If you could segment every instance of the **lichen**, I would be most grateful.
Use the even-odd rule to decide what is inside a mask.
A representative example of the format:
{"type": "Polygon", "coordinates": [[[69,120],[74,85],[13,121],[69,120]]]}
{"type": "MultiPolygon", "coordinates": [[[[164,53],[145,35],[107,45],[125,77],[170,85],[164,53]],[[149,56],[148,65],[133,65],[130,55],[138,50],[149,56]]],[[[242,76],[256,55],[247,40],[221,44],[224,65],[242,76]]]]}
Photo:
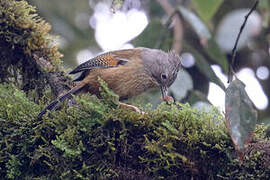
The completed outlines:
{"type": "Polygon", "coordinates": [[[62,104],[61,109],[46,114],[41,121],[36,120],[37,113],[45,106],[32,103],[23,92],[8,84],[0,84],[0,158],[0,176],[5,178],[18,179],[127,179],[169,179],[268,179],[270,171],[269,165],[270,149],[269,141],[265,135],[265,126],[258,126],[254,134],[254,138],[247,150],[242,162],[238,159],[225,126],[223,117],[215,108],[210,112],[202,112],[197,109],[192,108],[187,104],[180,104],[168,105],[163,103],[156,109],[144,109],[144,115],[124,109],[119,109],[115,96],[111,91],[104,94],[105,99],[98,99],[87,94],[75,97],[77,105],[68,108],[66,103],[62,104]]]}

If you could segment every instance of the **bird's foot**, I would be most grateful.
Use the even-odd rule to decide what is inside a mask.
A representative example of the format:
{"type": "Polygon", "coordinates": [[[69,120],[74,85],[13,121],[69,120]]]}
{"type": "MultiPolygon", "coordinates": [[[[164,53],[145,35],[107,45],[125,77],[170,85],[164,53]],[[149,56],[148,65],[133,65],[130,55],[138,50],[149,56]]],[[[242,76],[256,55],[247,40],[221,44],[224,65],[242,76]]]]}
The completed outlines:
{"type": "Polygon", "coordinates": [[[163,98],[163,102],[164,101],[169,104],[172,104],[174,102],[174,98],[170,96],[165,96],[167,97],[163,98]]]}
{"type": "Polygon", "coordinates": [[[138,107],[131,105],[120,102],[120,104],[119,102],[120,108],[130,109],[130,110],[134,111],[143,115],[146,114],[146,113],[138,108],[138,107]]]}

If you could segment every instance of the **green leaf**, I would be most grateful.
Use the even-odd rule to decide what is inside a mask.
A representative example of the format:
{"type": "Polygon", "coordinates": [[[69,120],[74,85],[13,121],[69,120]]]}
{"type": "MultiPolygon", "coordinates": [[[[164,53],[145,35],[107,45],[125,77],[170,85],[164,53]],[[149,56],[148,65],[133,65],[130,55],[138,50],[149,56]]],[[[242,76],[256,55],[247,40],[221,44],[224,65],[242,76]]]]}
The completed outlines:
{"type": "Polygon", "coordinates": [[[189,23],[194,31],[198,36],[201,42],[204,42],[205,40],[205,44],[202,44],[206,52],[211,58],[214,61],[221,66],[224,71],[227,72],[228,68],[228,62],[226,56],[222,52],[219,47],[208,28],[202,20],[194,13],[188,9],[182,6],[179,6],[178,9],[181,14],[185,20],[186,21],[189,23]]]}
{"type": "Polygon", "coordinates": [[[226,90],[225,103],[225,111],[227,128],[229,129],[230,135],[234,144],[236,149],[241,152],[250,141],[252,137],[254,129],[257,122],[257,112],[254,108],[252,102],[248,96],[245,90],[245,84],[239,80],[237,79],[232,82],[226,90]]]}
{"type": "Polygon", "coordinates": [[[226,88],[225,87],[222,81],[218,78],[208,62],[207,61],[200,53],[190,46],[185,43],[185,47],[184,48],[188,51],[195,57],[196,61],[196,65],[200,72],[204,74],[210,81],[216,84],[220,87],[225,91],[226,88]]]}
{"type": "MultiPolygon", "coordinates": [[[[148,25],[140,35],[135,38],[132,42],[136,47],[140,47],[157,48],[157,46],[162,35],[164,30],[166,30],[167,27],[164,26],[160,20],[160,18],[153,18],[155,19],[151,19],[150,23],[148,25]]],[[[165,36],[160,45],[162,45],[158,48],[165,50],[167,50],[171,49],[172,39],[171,35],[169,32],[164,34],[165,36]]]]}
{"type": "Polygon", "coordinates": [[[202,19],[206,22],[207,22],[211,19],[218,9],[223,2],[225,0],[192,0],[192,3],[195,8],[196,11],[202,19]]]}
{"type": "Polygon", "coordinates": [[[188,9],[183,6],[178,6],[178,9],[181,14],[185,20],[186,21],[190,24],[193,29],[200,38],[200,39],[204,38],[205,39],[210,39],[212,36],[208,28],[205,24],[195,13],[188,9]]]}

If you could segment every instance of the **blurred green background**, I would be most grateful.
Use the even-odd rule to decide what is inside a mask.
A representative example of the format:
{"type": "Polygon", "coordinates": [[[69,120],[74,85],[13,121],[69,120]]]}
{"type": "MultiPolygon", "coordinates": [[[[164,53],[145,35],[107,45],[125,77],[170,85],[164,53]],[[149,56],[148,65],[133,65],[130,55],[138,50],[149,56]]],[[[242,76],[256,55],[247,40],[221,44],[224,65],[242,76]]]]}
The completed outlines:
{"type": "MultiPolygon", "coordinates": [[[[206,111],[211,104],[219,107],[224,112],[224,89],[227,85],[227,73],[228,63],[235,40],[245,16],[256,1],[250,0],[162,0],[113,0],[83,0],[77,1],[67,0],[47,1],[27,0],[30,4],[35,5],[39,14],[52,25],[52,34],[58,37],[60,50],[64,57],[62,58],[64,67],[69,71],[77,65],[103,52],[117,49],[130,48],[140,46],[170,50],[177,42],[180,46],[183,68],[179,73],[177,80],[170,89],[171,95],[180,102],[187,102],[206,111]],[[176,34],[174,28],[177,24],[174,20],[170,21],[169,10],[178,11],[180,22],[179,26],[182,31],[183,38],[175,42],[175,38],[180,34],[176,34]]],[[[269,104],[270,90],[270,82],[269,75],[270,61],[269,57],[270,49],[270,29],[269,25],[270,5],[270,0],[260,0],[257,10],[251,14],[239,43],[234,67],[238,78],[246,84],[246,90],[259,112],[259,122],[270,122],[270,108],[269,104]]],[[[141,102],[145,103],[150,102],[155,106],[161,102],[159,90],[153,90],[131,100],[134,103],[141,102]]]]}

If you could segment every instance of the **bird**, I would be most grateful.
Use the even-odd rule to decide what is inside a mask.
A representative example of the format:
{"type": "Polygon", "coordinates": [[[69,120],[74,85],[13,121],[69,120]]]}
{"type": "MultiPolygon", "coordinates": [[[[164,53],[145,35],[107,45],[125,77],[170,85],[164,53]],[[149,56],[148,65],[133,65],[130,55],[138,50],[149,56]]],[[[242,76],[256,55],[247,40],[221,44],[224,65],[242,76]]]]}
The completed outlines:
{"type": "Polygon", "coordinates": [[[141,111],[137,107],[120,102],[142,93],[149,89],[159,87],[161,90],[163,100],[167,102],[174,99],[168,95],[168,88],[172,85],[176,78],[181,65],[180,57],[174,50],[166,52],[162,50],[143,47],[136,47],[138,48],[118,50],[107,52],[97,56],[81,64],[74,69],[69,74],[81,73],[79,77],[73,80],[78,84],[62,95],[61,95],[42,110],[38,115],[37,119],[41,119],[46,112],[54,109],[59,102],[63,102],[67,99],[72,99],[73,95],[75,95],[88,92],[95,95],[100,99],[100,93],[99,89],[100,85],[98,78],[99,77],[106,82],[108,86],[113,92],[119,96],[120,105],[139,112],[141,111]]]}

